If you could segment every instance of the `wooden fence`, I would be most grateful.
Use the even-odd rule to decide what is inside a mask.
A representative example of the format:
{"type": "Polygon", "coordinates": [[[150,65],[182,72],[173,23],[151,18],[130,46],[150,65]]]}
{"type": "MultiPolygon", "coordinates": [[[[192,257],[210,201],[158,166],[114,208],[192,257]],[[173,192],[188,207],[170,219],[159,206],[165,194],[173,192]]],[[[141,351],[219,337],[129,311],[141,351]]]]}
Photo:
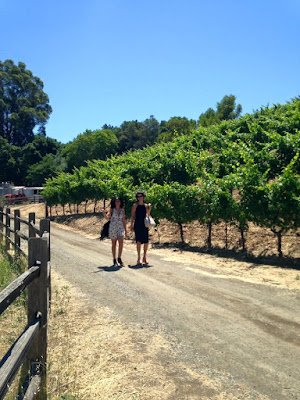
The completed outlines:
{"type": "Polygon", "coordinates": [[[29,400],[33,399],[42,400],[47,398],[46,386],[47,382],[46,370],[47,360],[47,337],[50,295],[50,221],[46,219],[41,220],[38,228],[35,224],[35,213],[30,213],[28,220],[21,219],[19,210],[15,210],[12,216],[8,207],[5,211],[0,206],[0,241],[4,241],[6,252],[12,246],[17,254],[25,255],[28,260],[28,270],[21,275],[0,293],[0,316],[11,303],[28,287],[28,325],[0,362],[0,400],[4,398],[21,365],[26,372],[26,376],[19,394],[18,399],[29,400]],[[28,241],[28,249],[27,253],[21,248],[21,239],[28,241]],[[21,231],[21,224],[25,224],[28,228],[28,236],[21,231]],[[12,230],[11,221],[15,222],[12,230]]]}
{"type": "Polygon", "coordinates": [[[43,203],[45,202],[45,198],[43,196],[39,195],[31,195],[33,196],[17,197],[9,197],[11,198],[2,197],[0,196],[2,203],[3,204],[7,207],[8,207],[11,205],[18,205],[30,203],[43,203]]]}

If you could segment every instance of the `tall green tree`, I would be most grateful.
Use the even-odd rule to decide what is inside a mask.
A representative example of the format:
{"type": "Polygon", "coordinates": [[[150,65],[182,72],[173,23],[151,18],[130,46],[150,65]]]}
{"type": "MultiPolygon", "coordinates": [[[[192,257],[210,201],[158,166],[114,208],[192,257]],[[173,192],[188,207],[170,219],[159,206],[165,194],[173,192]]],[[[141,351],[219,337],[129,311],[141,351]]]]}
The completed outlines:
{"type": "Polygon", "coordinates": [[[21,150],[19,147],[15,146],[9,144],[8,141],[0,136],[0,182],[7,182],[5,181],[11,182],[15,184],[20,184],[21,164],[21,150]]]}
{"type": "Polygon", "coordinates": [[[235,119],[239,117],[242,111],[242,107],[240,104],[236,104],[236,96],[232,95],[225,95],[221,101],[217,103],[217,109],[216,114],[220,121],[226,120],[230,120],[235,119]]]}
{"type": "Polygon", "coordinates": [[[161,126],[161,133],[158,140],[160,142],[166,142],[171,141],[177,136],[190,134],[196,127],[196,121],[191,119],[191,120],[185,117],[173,117],[166,121],[162,121],[161,126]]]}
{"type": "Polygon", "coordinates": [[[34,164],[38,163],[48,154],[56,155],[58,151],[62,149],[63,147],[59,142],[54,139],[39,135],[35,135],[33,141],[29,143],[22,147],[22,162],[24,174],[30,166],[34,164]]]}
{"type": "Polygon", "coordinates": [[[32,141],[34,137],[34,129],[38,128],[40,134],[45,135],[45,125],[52,111],[47,94],[43,90],[44,85],[40,78],[34,76],[30,70],[26,69],[26,65],[21,61],[17,65],[10,59],[0,63],[0,136],[8,140],[10,144],[22,146],[32,141]]]}
{"type": "Polygon", "coordinates": [[[150,117],[146,119],[143,123],[145,126],[147,130],[148,142],[147,144],[153,144],[156,140],[159,134],[159,122],[155,119],[153,115],[150,115],[150,117]]]}
{"type": "Polygon", "coordinates": [[[236,96],[232,95],[225,95],[220,102],[217,103],[217,107],[216,111],[211,108],[209,108],[206,112],[201,114],[198,121],[198,125],[201,126],[207,127],[212,125],[217,124],[225,120],[232,120],[237,118],[241,115],[242,111],[242,107],[240,104],[236,104],[236,96]]]}
{"type": "Polygon", "coordinates": [[[207,127],[216,124],[220,122],[218,117],[216,111],[211,108],[209,108],[206,112],[201,114],[199,118],[198,125],[200,126],[207,127]]]}
{"type": "Polygon", "coordinates": [[[94,130],[96,131],[87,130],[82,134],[78,135],[74,140],[66,145],[64,149],[63,154],[66,158],[69,172],[75,167],[78,168],[86,163],[86,161],[94,159],[101,159],[103,160],[107,157],[113,154],[117,151],[118,147],[118,141],[115,134],[109,129],[102,130],[94,130]]]}
{"type": "Polygon", "coordinates": [[[118,134],[119,144],[119,152],[124,152],[133,149],[135,150],[144,148],[148,145],[152,145],[156,140],[158,136],[159,132],[159,124],[157,120],[152,115],[143,122],[133,121],[124,121],[120,127],[118,134]]]}
{"type": "Polygon", "coordinates": [[[65,159],[59,154],[56,155],[49,153],[44,156],[40,162],[31,165],[28,169],[27,174],[25,180],[26,185],[31,186],[42,186],[45,184],[45,180],[52,177],[57,175],[62,172],[66,169],[65,159]]]}

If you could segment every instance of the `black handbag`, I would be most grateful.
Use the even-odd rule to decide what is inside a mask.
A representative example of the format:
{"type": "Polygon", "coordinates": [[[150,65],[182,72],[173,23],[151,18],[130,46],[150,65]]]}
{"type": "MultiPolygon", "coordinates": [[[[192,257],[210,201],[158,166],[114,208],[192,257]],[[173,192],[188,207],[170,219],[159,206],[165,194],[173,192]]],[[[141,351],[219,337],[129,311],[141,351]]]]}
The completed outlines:
{"type": "Polygon", "coordinates": [[[104,239],[109,237],[109,229],[110,221],[106,222],[103,226],[101,231],[100,240],[104,240],[104,239]]]}

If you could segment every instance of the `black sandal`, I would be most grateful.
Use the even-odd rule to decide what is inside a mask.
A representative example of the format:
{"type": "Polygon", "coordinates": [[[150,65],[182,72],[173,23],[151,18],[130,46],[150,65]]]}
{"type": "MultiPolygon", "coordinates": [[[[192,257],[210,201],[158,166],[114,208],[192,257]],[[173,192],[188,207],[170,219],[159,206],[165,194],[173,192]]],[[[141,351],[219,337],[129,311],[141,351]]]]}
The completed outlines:
{"type": "Polygon", "coordinates": [[[122,267],[124,266],[122,259],[119,257],[118,260],[119,265],[122,267]]]}

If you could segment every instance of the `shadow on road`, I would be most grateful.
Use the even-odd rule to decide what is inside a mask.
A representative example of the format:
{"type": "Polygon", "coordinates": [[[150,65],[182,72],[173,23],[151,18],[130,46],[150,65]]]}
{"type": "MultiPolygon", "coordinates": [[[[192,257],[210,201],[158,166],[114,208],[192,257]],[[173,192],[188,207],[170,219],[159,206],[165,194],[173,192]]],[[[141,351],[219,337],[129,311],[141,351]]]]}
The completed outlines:
{"type": "Polygon", "coordinates": [[[109,272],[115,272],[121,269],[123,267],[119,266],[101,266],[97,267],[98,269],[98,271],[94,271],[94,273],[97,273],[102,271],[109,272]]]}
{"type": "Polygon", "coordinates": [[[128,265],[129,268],[134,269],[135,269],[149,268],[154,267],[148,264],[137,264],[135,265],[128,265]]]}
{"type": "MultiPolygon", "coordinates": [[[[120,270],[121,268],[125,268],[124,267],[118,266],[97,266],[98,270],[97,271],[93,271],[93,273],[96,273],[104,271],[107,272],[116,272],[120,270]]],[[[134,269],[151,268],[154,266],[147,264],[149,265],[143,264],[137,264],[135,265],[128,265],[129,268],[134,269]]]]}

